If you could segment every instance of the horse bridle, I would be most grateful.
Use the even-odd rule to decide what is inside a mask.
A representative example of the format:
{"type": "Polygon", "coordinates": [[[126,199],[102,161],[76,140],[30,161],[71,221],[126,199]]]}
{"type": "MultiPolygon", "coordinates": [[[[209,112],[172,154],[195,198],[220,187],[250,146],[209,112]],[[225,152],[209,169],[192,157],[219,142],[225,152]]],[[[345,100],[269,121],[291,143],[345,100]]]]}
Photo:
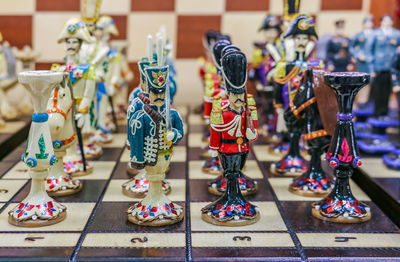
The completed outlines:
{"type": "Polygon", "coordinates": [[[48,114],[57,113],[61,114],[64,118],[66,120],[68,114],[71,110],[73,106],[73,101],[71,101],[71,104],[68,109],[67,112],[65,112],[61,109],[58,106],[58,94],[59,88],[57,88],[54,90],[53,103],[53,107],[50,109],[49,109],[46,111],[48,114]]]}
{"type": "MultiPolygon", "coordinates": [[[[58,95],[59,87],[58,87],[54,90],[53,103],[53,107],[50,109],[46,110],[46,111],[48,114],[57,113],[61,114],[64,118],[66,121],[68,113],[70,112],[73,106],[73,101],[72,99],[71,104],[68,109],[67,112],[65,112],[61,109],[58,106],[58,95]]],[[[74,132],[71,137],[61,140],[54,140],[53,143],[54,148],[57,149],[61,148],[64,145],[66,145],[70,143],[75,140],[76,133],[74,132]]]]}

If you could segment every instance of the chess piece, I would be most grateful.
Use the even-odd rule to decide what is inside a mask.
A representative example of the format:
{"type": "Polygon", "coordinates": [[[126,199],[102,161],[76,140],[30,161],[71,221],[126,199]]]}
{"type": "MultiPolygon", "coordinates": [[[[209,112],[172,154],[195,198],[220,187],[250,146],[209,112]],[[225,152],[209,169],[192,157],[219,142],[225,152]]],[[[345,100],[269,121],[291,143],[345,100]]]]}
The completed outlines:
{"type": "MultiPolygon", "coordinates": [[[[209,169],[207,173],[216,174],[220,174],[218,177],[208,182],[208,191],[213,194],[218,195],[223,195],[227,189],[227,180],[223,173],[223,169],[220,160],[218,156],[211,157],[211,164],[207,166],[213,169],[214,173],[211,173],[209,169]]],[[[218,72],[221,77],[221,83],[224,83],[222,74],[222,70],[221,60],[222,56],[230,52],[236,51],[240,51],[238,47],[230,45],[230,41],[226,40],[220,40],[213,46],[213,59],[218,70],[218,72]]],[[[258,189],[257,181],[256,181],[245,175],[241,172],[238,179],[239,185],[240,190],[243,196],[251,195],[256,193],[258,189]]],[[[219,97],[218,95],[213,98],[213,106],[211,115],[214,116],[223,109],[227,107],[229,103],[229,99],[219,97]]],[[[248,106],[255,107],[256,103],[252,95],[248,93],[247,98],[248,106]]],[[[226,90],[225,84],[221,84],[221,89],[222,87],[225,92],[226,90]]],[[[208,162],[207,160],[203,166],[203,170],[204,172],[204,167],[208,162]]],[[[244,171],[245,167],[240,171],[244,171]]],[[[255,116],[255,113],[252,114],[255,116]]]]}
{"type": "Polygon", "coordinates": [[[330,39],[327,44],[327,58],[326,62],[328,70],[334,72],[341,72],[352,71],[353,67],[349,50],[350,39],[344,36],[344,30],[345,20],[336,20],[335,23],[335,33],[330,39]]]}
{"type": "Polygon", "coordinates": [[[340,72],[338,73],[328,73],[324,75],[325,82],[336,94],[339,107],[339,112],[337,115],[337,122],[335,131],[327,156],[330,166],[334,168],[334,173],[336,177],[335,186],[330,194],[320,201],[313,203],[312,210],[312,215],[317,218],[323,220],[340,223],[358,223],[368,221],[371,217],[370,208],[363,203],[358,201],[352,194],[349,182],[351,176],[354,168],[361,166],[361,161],[354,135],[352,117],[353,119],[352,110],[353,102],[358,91],[369,82],[370,77],[367,73],[352,72],[346,73],[340,72]]]}
{"type": "Polygon", "coordinates": [[[34,113],[32,116],[32,122],[27,142],[25,151],[22,156],[22,161],[30,168],[29,173],[32,178],[31,190],[29,194],[25,199],[9,212],[9,223],[16,226],[27,227],[34,227],[50,225],[60,222],[66,218],[66,207],[48,196],[45,187],[44,180],[48,175],[48,169],[57,161],[53,149],[48,122],[48,115],[46,112],[46,104],[49,98],[51,90],[63,80],[63,72],[43,71],[27,71],[19,74],[18,77],[19,82],[25,87],[32,97],[34,108],[34,113]]]}
{"type": "Polygon", "coordinates": [[[91,117],[90,125],[86,125],[82,130],[84,137],[84,151],[87,159],[98,159],[103,153],[101,145],[102,144],[111,142],[113,138],[111,132],[100,125],[96,125],[99,115],[101,98],[105,99],[109,88],[104,85],[104,79],[108,64],[107,55],[109,51],[109,47],[101,41],[101,31],[96,25],[99,18],[99,14],[102,0],[81,0],[81,9],[82,19],[90,35],[90,41],[86,42],[83,42],[79,51],[79,55],[82,63],[90,63],[95,71],[96,93],[90,108],[89,109],[91,117]]]}
{"type": "Polygon", "coordinates": [[[400,45],[400,31],[392,28],[392,19],[388,14],[381,17],[381,27],[375,30],[368,42],[367,49],[367,59],[373,81],[371,85],[371,98],[374,104],[374,116],[368,119],[368,123],[372,128],[372,133],[367,137],[358,141],[358,146],[362,151],[374,154],[378,154],[387,153],[396,150],[394,146],[388,139],[386,132],[386,128],[398,125],[398,119],[394,119],[389,116],[389,98],[392,92],[392,81],[393,75],[391,71],[391,67],[392,59],[388,59],[388,57],[392,58],[395,54],[396,50],[400,45]]]}
{"type": "Polygon", "coordinates": [[[329,115],[333,115],[333,112],[337,111],[336,99],[330,89],[323,84],[323,71],[317,71],[314,77],[312,68],[308,68],[302,84],[296,94],[292,101],[292,105],[285,110],[285,120],[292,122],[302,118],[306,121],[305,126],[306,131],[303,137],[307,142],[311,159],[308,165],[307,171],[300,176],[293,179],[293,181],[289,186],[289,192],[303,196],[325,196],[330,192],[334,185],[334,180],[331,174],[324,171],[321,165],[321,156],[325,151],[329,144],[331,139],[330,135],[333,134],[333,128],[336,119],[327,124],[323,122],[324,116],[321,116],[321,112],[328,112],[329,115]],[[321,106],[323,110],[320,110],[321,106]]]}
{"type": "Polygon", "coordinates": [[[114,59],[120,64],[113,69],[114,64],[110,64],[110,70],[115,70],[119,69],[120,75],[116,84],[116,92],[114,96],[114,100],[116,107],[116,116],[118,120],[126,120],[126,113],[128,106],[127,100],[128,94],[128,87],[130,83],[133,79],[133,73],[130,69],[127,60],[127,52],[128,42],[121,40],[112,40],[111,45],[112,49],[116,50],[119,55],[114,59]]]}
{"type": "MultiPolygon", "coordinates": [[[[66,51],[65,62],[65,66],[53,65],[54,70],[64,71],[69,73],[69,78],[73,87],[73,94],[75,102],[77,115],[77,136],[83,127],[90,128],[90,124],[91,118],[90,109],[96,93],[95,80],[95,72],[94,67],[90,64],[86,64],[81,62],[79,53],[82,43],[90,41],[90,36],[82,20],[78,18],[69,18],[66,22],[62,31],[58,39],[58,43],[64,43],[66,51]]],[[[64,170],[69,174],[73,176],[82,176],[90,174],[93,170],[93,167],[88,164],[77,151],[77,142],[74,142],[67,150],[66,156],[63,158],[64,170]]],[[[84,145],[80,143],[80,148],[84,145]]]]}
{"type": "MultiPolygon", "coordinates": [[[[119,67],[120,63],[118,62],[120,55],[117,51],[112,49],[108,41],[111,35],[117,36],[119,33],[114,21],[110,16],[101,15],[96,24],[96,28],[94,32],[95,37],[98,42],[98,48],[107,49],[106,55],[100,63],[102,72],[102,79],[98,85],[97,105],[98,109],[97,131],[92,138],[92,140],[102,145],[112,142],[111,130],[116,130],[116,118],[113,100],[120,75],[121,75],[119,67]],[[111,113],[113,121],[108,118],[108,109],[111,108],[111,113]],[[104,66],[106,66],[107,70],[103,70],[104,66]]],[[[101,50],[96,50],[96,52],[104,52],[101,50]]]]}
{"type": "Polygon", "coordinates": [[[149,181],[149,188],[147,196],[141,201],[135,204],[128,209],[128,220],[133,223],[140,225],[151,226],[162,226],[176,223],[182,220],[184,215],[182,207],[174,203],[163,193],[162,186],[162,181],[165,177],[165,173],[171,161],[173,145],[180,141],[183,136],[183,123],[179,113],[175,110],[170,108],[169,93],[169,89],[167,84],[168,74],[168,66],[164,66],[163,61],[163,41],[162,37],[158,37],[157,42],[157,66],[150,66],[144,69],[147,79],[149,91],[149,103],[143,104],[143,109],[135,112],[128,120],[132,125],[132,130],[128,133],[128,137],[130,144],[130,159],[131,165],[137,169],[146,169],[146,177],[149,181]]]}
{"type": "MultiPolygon", "coordinates": [[[[133,132],[136,128],[131,121],[136,121],[136,119],[131,117],[138,111],[143,109],[144,104],[149,104],[149,95],[148,80],[146,76],[145,69],[150,66],[156,66],[157,62],[153,60],[153,43],[151,35],[149,35],[147,41],[147,57],[143,57],[138,63],[141,81],[139,86],[132,92],[127,115],[129,120],[127,130],[128,134],[133,134],[133,132]]],[[[149,188],[150,181],[146,177],[146,170],[144,169],[140,170],[134,169],[131,165],[129,161],[127,171],[131,174],[136,176],[122,184],[122,191],[124,195],[131,197],[138,198],[142,198],[146,196],[148,192],[149,188]]],[[[162,189],[164,194],[168,194],[171,189],[170,183],[163,180],[162,183],[162,189]]],[[[127,142],[128,148],[130,151],[129,138],[127,142]]]]}
{"type": "Polygon", "coordinates": [[[315,30],[315,23],[312,17],[305,15],[299,15],[294,21],[292,25],[287,32],[285,37],[292,37],[294,41],[294,46],[297,56],[295,61],[283,61],[279,62],[276,68],[275,79],[276,84],[275,97],[275,103],[276,111],[278,116],[277,121],[277,131],[288,129],[290,144],[287,154],[278,162],[271,164],[270,170],[274,175],[296,176],[300,175],[307,170],[306,162],[300,153],[300,147],[299,142],[304,126],[304,119],[296,119],[292,122],[284,121],[284,110],[290,106],[295,95],[300,85],[305,69],[309,66],[319,66],[321,61],[312,61],[307,55],[307,45],[312,39],[318,37],[315,30]]]}
{"type": "Polygon", "coordinates": [[[239,226],[252,224],[258,221],[259,217],[259,213],[258,208],[247,201],[242,195],[239,186],[239,179],[250,149],[249,144],[249,140],[255,140],[258,136],[257,125],[256,108],[253,106],[246,105],[246,90],[245,86],[247,79],[247,63],[245,55],[239,51],[233,51],[225,54],[221,60],[222,68],[222,72],[228,93],[229,104],[226,108],[214,113],[211,117],[210,146],[214,155],[219,155],[224,171],[224,175],[227,181],[227,189],[222,197],[202,208],[202,219],[207,222],[212,224],[226,226],[239,226]]]}
{"type": "Polygon", "coordinates": [[[71,92],[69,86],[64,86],[69,82],[67,73],[65,73],[64,80],[61,85],[56,86],[52,91],[47,107],[47,113],[50,117],[48,122],[53,143],[54,151],[56,158],[61,160],[57,162],[50,168],[48,177],[46,179],[46,190],[50,196],[62,196],[74,194],[82,190],[82,183],[78,180],[74,180],[69,174],[64,171],[63,162],[61,161],[66,154],[66,149],[70,147],[76,143],[76,134],[73,122],[73,116],[72,112],[74,104],[71,92]]]}

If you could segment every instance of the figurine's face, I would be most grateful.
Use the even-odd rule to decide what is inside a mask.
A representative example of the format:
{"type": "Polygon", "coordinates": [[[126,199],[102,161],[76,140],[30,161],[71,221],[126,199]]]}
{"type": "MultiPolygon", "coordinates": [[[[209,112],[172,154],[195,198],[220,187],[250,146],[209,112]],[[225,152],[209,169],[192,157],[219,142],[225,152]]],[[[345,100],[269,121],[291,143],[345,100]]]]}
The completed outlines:
{"type": "Polygon", "coordinates": [[[277,29],[275,28],[272,28],[268,29],[263,31],[263,32],[265,39],[267,43],[273,43],[276,39],[278,37],[278,33],[279,33],[277,29]]]}
{"type": "Polygon", "coordinates": [[[94,22],[85,22],[86,27],[91,35],[93,35],[96,28],[96,23],[94,22]]]}
{"type": "Polygon", "coordinates": [[[97,40],[101,40],[104,34],[103,33],[103,29],[101,28],[96,27],[93,34],[97,40]]]}
{"type": "Polygon", "coordinates": [[[160,107],[164,104],[165,94],[166,93],[156,94],[150,91],[149,94],[150,103],[156,105],[158,107],[160,107]]]}
{"type": "Polygon", "coordinates": [[[238,111],[243,107],[245,102],[244,99],[245,94],[244,93],[240,94],[237,94],[230,92],[229,91],[228,96],[230,105],[234,110],[238,111]]]}
{"type": "Polygon", "coordinates": [[[75,38],[67,38],[65,43],[66,51],[67,55],[75,55],[80,49],[81,45],[81,41],[79,39],[75,38]]]}
{"type": "Polygon", "coordinates": [[[386,28],[392,27],[393,23],[392,18],[390,16],[386,16],[382,18],[381,23],[381,27],[385,27],[386,28]]]}
{"type": "Polygon", "coordinates": [[[306,34],[298,34],[294,36],[294,40],[295,50],[300,53],[305,52],[306,47],[309,41],[309,36],[306,34]]]}
{"type": "Polygon", "coordinates": [[[368,20],[364,22],[363,27],[365,29],[373,29],[373,27],[374,25],[372,20],[368,20]]]}

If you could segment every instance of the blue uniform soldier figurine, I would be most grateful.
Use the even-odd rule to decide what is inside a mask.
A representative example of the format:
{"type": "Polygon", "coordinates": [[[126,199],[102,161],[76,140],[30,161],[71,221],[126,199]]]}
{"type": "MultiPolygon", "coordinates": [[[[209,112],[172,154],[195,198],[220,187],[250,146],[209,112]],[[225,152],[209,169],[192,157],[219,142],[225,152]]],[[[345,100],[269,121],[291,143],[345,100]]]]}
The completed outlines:
{"type": "MultiPolygon", "coordinates": [[[[153,42],[150,34],[147,39],[147,57],[142,58],[138,63],[140,74],[141,84],[137,88],[133,90],[129,104],[127,112],[127,118],[130,119],[138,110],[142,110],[144,104],[149,102],[148,84],[145,72],[145,68],[157,65],[156,61],[152,60],[153,54],[153,42]]],[[[146,173],[144,169],[142,170],[138,170],[131,167],[130,163],[128,163],[127,172],[132,175],[136,175],[132,179],[122,184],[122,190],[123,194],[130,197],[139,198],[143,198],[148,193],[149,185],[149,181],[146,177],[146,173]]],[[[169,183],[165,181],[162,181],[162,187],[165,194],[169,193],[171,188],[169,183]]],[[[132,128],[136,128],[135,126],[131,126],[128,122],[128,133],[132,132],[132,128]]],[[[127,141],[127,146],[129,150],[130,148],[129,141],[127,141]]]]}
{"type": "Polygon", "coordinates": [[[146,173],[146,177],[149,181],[149,188],[147,196],[140,202],[134,205],[128,209],[128,220],[133,223],[140,225],[151,226],[162,226],[177,223],[183,219],[183,210],[181,206],[172,203],[165,195],[162,189],[162,181],[171,161],[173,144],[179,143],[183,136],[183,122],[178,112],[170,108],[169,94],[169,90],[167,81],[168,77],[168,66],[163,66],[163,60],[162,37],[157,38],[157,49],[158,65],[145,68],[145,72],[148,84],[149,92],[149,100],[145,101],[142,109],[137,110],[128,120],[128,124],[130,127],[130,132],[128,132],[128,138],[130,145],[136,145],[130,147],[130,162],[132,167],[138,169],[145,169],[146,173]]]}

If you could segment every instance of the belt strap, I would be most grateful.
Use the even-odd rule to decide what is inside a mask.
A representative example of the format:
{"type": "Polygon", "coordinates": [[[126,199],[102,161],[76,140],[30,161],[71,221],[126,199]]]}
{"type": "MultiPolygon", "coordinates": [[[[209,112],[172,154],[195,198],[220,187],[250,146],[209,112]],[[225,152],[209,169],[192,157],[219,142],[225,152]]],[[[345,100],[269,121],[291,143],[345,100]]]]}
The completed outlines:
{"type": "MultiPolygon", "coordinates": [[[[221,143],[226,144],[238,144],[238,140],[239,138],[235,139],[221,139],[221,143]]],[[[242,143],[246,143],[250,141],[246,138],[242,138],[242,143]]]]}

